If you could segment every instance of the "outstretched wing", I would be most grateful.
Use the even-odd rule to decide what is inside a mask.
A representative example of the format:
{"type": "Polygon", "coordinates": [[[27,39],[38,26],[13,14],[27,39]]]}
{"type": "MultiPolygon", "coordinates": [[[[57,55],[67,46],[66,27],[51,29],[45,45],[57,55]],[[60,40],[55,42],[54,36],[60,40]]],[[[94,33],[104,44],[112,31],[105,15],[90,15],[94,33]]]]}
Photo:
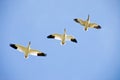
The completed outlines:
{"type": "Polygon", "coordinates": [[[90,23],[89,26],[91,28],[101,29],[101,26],[95,23],[90,23]]]}
{"type": "Polygon", "coordinates": [[[70,35],[67,35],[66,37],[66,41],[67,40],[77,43],[76,37],[75,39],[73,36],[70,35]]]}
{"type": "Polygon", "coordinates": [[[87,22],[82,20],[83,19],[77,19],[77,18],[73,20],[78,23],[79,23],[84,26],[85,26],[85,22],[87,22]]]}
{"type": "Polygon", "coordinates": [[[46,54],[37,50],[30,49],[29,55],[30,54],[36,56],[46,56],[46,54]]]}
{"type": "Polygon", "coordinates": [[[16,49],[21,52],[25,52],[26,48],[26,47],[16,44],[10,44],[11,47],[15,49],[16,49]]]}
{"type": "Polygon", "coordinates": [[[46,37],[48,38],[60,40],[62,39],[62,35],[60,34],[59,34],[55,33],[57,34],[52,34],[46,37]]]}

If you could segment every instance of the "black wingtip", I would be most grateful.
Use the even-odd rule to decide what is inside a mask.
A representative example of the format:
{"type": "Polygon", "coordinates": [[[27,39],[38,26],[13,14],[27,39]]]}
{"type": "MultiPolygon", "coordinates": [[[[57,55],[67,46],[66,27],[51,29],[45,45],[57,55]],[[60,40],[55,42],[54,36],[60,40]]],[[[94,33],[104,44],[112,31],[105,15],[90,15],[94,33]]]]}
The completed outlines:
{"type": "Polygon", "coordinates": [[[78,23],[79,22],[77,18],[75,19],[73,20],[78,23]]]}
{"type": "Polygon", "coordinates": [[[99,25],[95,27],[97,29],[101,29],[101,26],[99,25]]]}
{"type": "Polygon", "coordinates": [[[47,54],[43,53],[38,53],[37,56],[47,56],[47,54]]]}
{"type": "Polygon", "coordinates": [[[48,35],[50,36],[47,36],[47,38],[54,38],[56,37],[52,35],[48,35]]]}
{"type": "Polygon", "coordinates": [[[74,37],[74,39],[71,39],[71,41],[77,43],[77,41],[74,37]]]}
{"type": "Polygon", "coordinates": [[[10,45],[12,48],[17,49],[16,45],[14,44],[10,44],[10,45]]]}

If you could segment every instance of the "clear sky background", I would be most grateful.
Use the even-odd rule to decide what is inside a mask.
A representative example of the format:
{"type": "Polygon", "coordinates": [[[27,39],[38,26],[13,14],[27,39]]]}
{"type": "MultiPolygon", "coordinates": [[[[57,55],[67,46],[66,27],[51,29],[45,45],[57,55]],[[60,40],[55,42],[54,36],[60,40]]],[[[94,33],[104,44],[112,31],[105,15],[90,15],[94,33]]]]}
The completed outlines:
{"type": "Polygon", "coordinates": [[[0,37],[0,46],[1,44],[0,51],[0,80],[120,80],[120,38],[119,34],[120,24],[120,0],[0,0],[0,37]],[[23,54],[13,49],[8,45],[11,43],[15,43],[27,46],[29,41],[31,41],[31,48],[39,50],[47,54],[47,56],[43,57],[29,56],[29,58],[25,59],[23,54]],[[59,41],[45,38],[52,33],[63,33],[64,28],[66,28],[68,34],[73,35],[78,41],[78,43],[67,42],[65,45],[61,46],[59,41]],[[81,18],[86,20],[89,13],[91,22],[95,22],[101,25],[102,29],[98,30],[94,29],[90,29],[86,32],[81,25],[73,21],[74,18],[81,18]]]}

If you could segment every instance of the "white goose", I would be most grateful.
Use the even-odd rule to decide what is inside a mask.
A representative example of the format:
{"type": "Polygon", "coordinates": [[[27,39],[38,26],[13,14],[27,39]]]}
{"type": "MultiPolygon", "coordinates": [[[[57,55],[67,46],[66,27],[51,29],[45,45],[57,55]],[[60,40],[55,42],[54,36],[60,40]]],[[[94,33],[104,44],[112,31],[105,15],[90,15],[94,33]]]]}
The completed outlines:
{"type": "Polygon", "coordinates": [[[86,31],[89,29],[87,28],[92,28],[101,29],[101,26],[95,23],[90,23],[90,16],[88,14],[88,17],[86,21],[82,20],[83,19],[79,19],[77,18],[73,20],[78,23],[79,23],[86,28],[83,29],[86,31]]]}
{"type": "Polygon", "coordinates": [[[11,47],[18,50],[19,51],[24,53],[26,59],[27,57],[28,59],[29,53],[30,55],[41,56],[46,56],[46,54],[37,50],[31,49],[30,46],[31,42],[30,41],[27,47],[22,46],[18,44],[10,44],[11,47]]]}
{"type": "Polygon", "coordinates": [[[69,35],[66,34],[66,29],[64,29],[64,33],[62,34],[56,34],[58,33],[52,34],[46,37],[49,38],[54,39],[61,40],[61,44],[64,45],[66,41],[71,41],[77,43],[77,41],[73,36],[69,35]]]}

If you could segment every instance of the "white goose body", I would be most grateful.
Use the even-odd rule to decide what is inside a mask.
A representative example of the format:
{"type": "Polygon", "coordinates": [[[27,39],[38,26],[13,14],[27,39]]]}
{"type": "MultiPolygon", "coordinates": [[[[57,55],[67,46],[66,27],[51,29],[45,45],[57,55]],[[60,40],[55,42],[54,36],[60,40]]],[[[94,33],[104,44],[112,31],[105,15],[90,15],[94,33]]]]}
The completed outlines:
{"type": "Polygon", "coordinates": [[[62,34],[57,34],[59,33],[52,34],[46,37],[52,39],[61,40],[61,44],[64,45],[66,41],[71,41],[77,43],[77,41],[73,36],[69,35],[66,34],[66,29],[64,29],[64,33],[62,34]]]}
{"type": "Polygon", "coordinates": [[[26,47],[23,46],[18,44],[10,44],[11,47],[18,50],[19,51],[24,53],[25,58],[28,58],[29,54],[31,55],[40,56],[46,56],[46,54],[37,50],[31,49],[30,46],[31,43],[29,42],[28,46],[26,47]]]}
{"type": "Polygon", "coordinates": [[[101,29],[101,26],[95,23],[90,23],[90,16],[88,14],[88,17],[86,21],[85,21],[81,19],[77,19],[79,18],[74,19],[74,21],[82,25],[83,27],[84,25],[84,30],[87,31],[89,29],[87,28],[92,28],[101,29]]]}

